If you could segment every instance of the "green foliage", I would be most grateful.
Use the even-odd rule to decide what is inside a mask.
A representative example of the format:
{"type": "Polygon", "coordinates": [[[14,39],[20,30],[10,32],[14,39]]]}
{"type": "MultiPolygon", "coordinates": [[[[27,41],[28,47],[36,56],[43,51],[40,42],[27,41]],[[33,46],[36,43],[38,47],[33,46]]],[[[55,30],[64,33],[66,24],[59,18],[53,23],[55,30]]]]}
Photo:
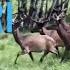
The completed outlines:
{"type": "Polygon", "coordinates": [[[68,7],[67,14],[70,14],[70,0],[69,0],[68,7]]]}
{"type": "Polygon", "coordinates": [[[16,0],[11,0],[13,8],[13,13],[19,12],[18,11],[18,1],[16,0]]]}
{"type": "MultiPolygon", "coordinates": [[[[25,4],[25,7],[27,9],[27,13],[29,13],[29,10],[31,5],[31,2],[33,2],[33,4],[32,5],[33,7],[36,6],[36,8],[38,12],[40,11],[40,7],[41,8],[44,14],[46,12],[46,7],[47,7],[47,10],[49,10],[50,7],[51,7],[53,0],[19,0],[21,3],[18,2],[18,0],[11,0],[13,5],[13,13],[16,13],[18,8],[18,4],[22,4],[20,6],[22,6],[23,8],[24,4],[25,4]],[[48,5],[46,6],[46,4],[48,5]],[[40,6],[43,5],[43,6],[40,6]],[[42,3],[42,4],[41,4],[42,3]],[[23,5],[23,6],[22,5],[23,5]],[[42,7],[42,8],[41,7],[42,7]]],[[[69,0],[69,4],[68,4],[68,11],[67,11],[67,14],[70,14],[70,0],[69,0]]],[[[61,0],[60,0],[61,1],[61,0]]]]}
{"type": "MultiPolygon", "coordinates": [[[[42,7],[42,10],[44,14],[46,12],[46,7],[47,7],[47,10],[49,10],[50,7],[51,7],[53,0],[11,0],[13,6],[13,13],[15,13],[18,12],[18,5],[22,6],[24,8],[25,6],[26,9],[28,14],[29,13],[29,9],[30,9],[31,4],[32,4],[32,7],[35,7],[36,6],[36,8],[39,13],[41,7],[42,7]],[[33,2],[31,3],[31,2],[33,2]],[[32,3],[33,3],[33,4],[32,3]],[[42,3],[42,4],[41,4],[42,3]],[[41,5],[42,5],[42,6],[41,5]],[[46,6],[47,5],[47,6],[46,6]]],[[[68,3],[68,10],[67,10],[67,14],[70,14],[70,0],[69,0],[69,3],[68,3]]],[[[64,1],[64,0],[60,0],[60,1],[64,1]]],[[[1,1],[0,2],[1,3],[1,1]]]]}

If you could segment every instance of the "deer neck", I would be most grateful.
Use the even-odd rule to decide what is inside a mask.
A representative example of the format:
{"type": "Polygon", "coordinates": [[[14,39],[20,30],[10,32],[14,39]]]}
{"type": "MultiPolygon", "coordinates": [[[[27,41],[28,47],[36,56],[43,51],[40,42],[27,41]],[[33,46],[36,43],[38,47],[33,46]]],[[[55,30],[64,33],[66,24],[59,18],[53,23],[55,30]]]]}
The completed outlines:
{"type": "Polygon", "coordinates": [[[68,38],[67,37],[67,33],[63,26],[61,25],[63,24],[59,24],[58,27],[57,32],[60,37],[63,41],[65,44],[68,38]]]}
{"type": "Polygon", "coordinates": [[[21,36],[19,29],[19,27],[15,28],[13,25],[13,34],[15,38],[20,38],[21,36]]]}
{"type": "Polygon", "coordinates": [[[69,31],[70,27],[70,25],[65,23],[65,21],[63,20],[61,20],[60,23],[66,31],[69,31]]]}
{"type": "Polygon", "coordinates": [[[58,25],[57,31],[60,37],[62,38],[65,31],[64,28],[64,21],[63,20],[60,20],[56,23],[58,23],[57,27],[58,25]]]}
{"type": "Polygon", "coordinates": [[[19,27],[15,29],[13,27],[13,34],[15,39],[18,39],[15,41],[20,41],[21,39],[25,40],[29,35],[25,35],[21,33],[19,29],[21,28],[19,27]]]}

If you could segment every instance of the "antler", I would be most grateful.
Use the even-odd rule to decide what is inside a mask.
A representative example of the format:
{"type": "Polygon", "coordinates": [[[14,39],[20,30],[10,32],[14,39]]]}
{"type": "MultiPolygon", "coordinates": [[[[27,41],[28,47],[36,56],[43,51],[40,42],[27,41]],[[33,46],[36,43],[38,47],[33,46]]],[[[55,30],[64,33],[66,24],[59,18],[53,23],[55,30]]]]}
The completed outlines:
{"type": "Polygon", "coordinates": [[[38,24],[42,24],[50,21],[50,20],[38,21],[34,19],[31,18],[32,21],[38,24]]]}
{"type": "Polygon", "coordinates": [[[61,4],[57,5],[56,6],[54,9],[54,11],[59,12],[59,11],[63,12],[67,11],[68,5],[69,0],[64,0],[66,1],[61,2],[61,4]],[[59,8],[61,9],[58,9],[59,8]]]}
{"type": "Polygon", "coordinates": [[[54,8],[56,3],[58,0],[53,0],[53,2],[51,8],[49,9],[48,14],[46,18],[46,20],[42,21],[38,21],[32,18],[31,19],[32,21],[37,23],[38,24],[42,24],[50,21],[50,17],[54,8]]]}
{"type": "Polygon", "coordinates": [[[63,19],[65,17],[67,9],[68,3],[69,0],[64,0],[66,1],[61,2],[61,4],[55,6],[53,10],[56,12],[53,12],[51,18],[53,18],[53,19],[58,21],[59,19],[63,19]]]}
{"type": "Polygon", "coordinates": [[[67,8],[64,12],[66,13],[68,8],[68,6],[69,0],[66,0],[64,7],[65,8],[67,8]]]}
{"type": "Polygon", "coordinates": [[[64,18],[65,16],[64,12],[61,12],[58,16],[55,12],[52,17],[55,21],[57,21],[64,18]]]}

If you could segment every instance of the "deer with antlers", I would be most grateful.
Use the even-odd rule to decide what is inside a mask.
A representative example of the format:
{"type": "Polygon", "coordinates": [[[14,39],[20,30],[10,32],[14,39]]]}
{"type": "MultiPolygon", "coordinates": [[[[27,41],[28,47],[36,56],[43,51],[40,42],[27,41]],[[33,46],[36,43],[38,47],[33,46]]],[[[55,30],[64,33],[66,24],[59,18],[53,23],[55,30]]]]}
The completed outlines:
{"type": "MultiPolygon", "coordinates": [[[[66,10],[59,13],[59,11],[56,13],[56,18],[55,17],[53,17],[53,20],[55,21],[55,24],[52,24],[52,25],[47,27],[47,29],[53,29],[53,30],[56,30],[61,39],[63,40],[65,46],[65,51],[64,51],[64,54],[63,57],[62,56],[61,63],[64,60],[65,56],[70,49],[70,25],[66,23],[65,24],[64,17],[66,13],[65,12],[66,12],[66,10]],[[59,14],[58,13],[59,13],[59,14]]],[[[64,8],[62,10],[64,10],[64,8]]],[[[67,0],[68,1],[68,0],[67,0]]],[[[53,14],[54,14],[54,13],[53,14]]]]}
{"type": "MultiPolygon", "coordinates": [[[[58,5],[55,10],[55,8],[53,8],[53,11],[51,12],[52,14],[50,15],[50,19],[54,20],[54,23],[50,25],[49,26],[46,24],[44,22],[42,23],[43,22],[33,21],[37,23],[37,28],[36,29],[38,28],[38,30],[35,31],[39,31],[39,30],[42,31],[42,34],[45,34],[45,32],[44,31],[42,31],[42,27],[45,27],[46,29],[50,29],[51,30],[52,29],[52,30],[56,30],[59,36],[62,40],[64,42],[64,45],[65,45],[65,51],[63,56],[61,60],[61,63],[64,60],[65,55],[70,50],[70,39],[69,38],[70,38],[70,25],[69,24],[67,24],[64,22],[64,18],[67,10],[68,2],[69,2],[69,0],[64,1],[63,3],[61,3],[61,5],[58,5]],[[62,5],[65,4],[65,5],[62,5]],[[38,26],[39,26],[39,29],[38,26]],[[40,25],[40,26],[39,25],[40,25]],[[42,26],[41,26],[42,25],[42,26]]],[[[47,23],[47,22],[46,22],[47,23]]],[[[33,31],[32,32],[33,32],[33,31]]]]}
{"type": "Polygon", "coordinates": [[[13,29],[12,27],[13,31],[13,35],[15,39],[16,42],[20,45],[22,52],[17,54],[17,58],[16,57],[15,64],[17,59],[22,53],[23,54],[29,54],[29,55],[33,62],[33,59],[34,61],[32,54],[32,52],[40,52],[44,51],[44,53],[40,60],[40,62],[42,62],[45,56],[50,52],[57,54],[57,49],[55,48],[59,45],[57,45],[55,40],[49,36],[47,35],[22,35],[22,33],[20,31],[21,25],[21,21],[17,20],[19,21],[15,21],[13,25],[12,24],[13,29]]]}

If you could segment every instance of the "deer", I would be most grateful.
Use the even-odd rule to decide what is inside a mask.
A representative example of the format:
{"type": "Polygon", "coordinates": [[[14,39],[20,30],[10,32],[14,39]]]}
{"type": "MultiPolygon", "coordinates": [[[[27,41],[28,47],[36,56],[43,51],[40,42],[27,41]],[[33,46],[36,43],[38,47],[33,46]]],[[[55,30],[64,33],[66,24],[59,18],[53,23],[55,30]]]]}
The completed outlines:
{"type": "Polygon", "coordinates": [[[47,29],[51,29],[56,30],[58,34],[64,43],[65,47],[64,55],[63,56],[61,60],[61,62],[64,60],[65,56],[70,49],[70,25],[65,22],[64,19],[64,15],[65,17],[64,12],[61,12],[58,16],[56,12],[56,18],[53,17],[53,20],[55,20],[55,23],[46,27],[47,29]]]}
{"type": "Polygon", "coordinates": [[[53,14],[51,17],[53,21],[54,19],[54,24],[51,25],[46,28],[56,30],[58,34],[64,43],[65,46],[65,50],[63,56],[61,60],[61,63],[63,61],[67,53],[69,52],[70,48],[70,25],[66,23],[64,18],[65,18],[67,10],[69,0],[66,0],[66,1],[65,5],[59,6],[61,7],[60,11],[61,10],[60,12],[58,11],[54,13],[53,14]]]}
{"type": "MultiPolygon", "coordinates": [[[[43,61],[43,59],[50,52],[56,53],[56,51],[57,49],[56,48],[57,46],[54,45],[52,48],[52,44],[49,43],[49,42],[53,43],[51,41],[53,40],[50,40],[50,41],[48,40],[48,37],[50,39],[50,37],[48,35],[39,35],[39,36],[37,35],[37,36],[32,36],[30,35],[31,36],[27,35],[27,36],[23,36],[21,35],[20,31],[19,32],[20,24],[22,22],[16,23],[13,25],[13,36],[14,36],[15,40],[19,44],[22,50],[22,53],[19,54],[18,52],[17,57],[15,61],[16,64],[17,59],[19,57],[19,55],[23,54],[23,53],[28,53],[31,59],[34,60],[32,55],[32,52],[41,52],[41,51],[44,51],[44,55],[41,58],[40,61],[42,62],[43,61]],[[43,45],[41,46],[41,45],[39,46],[39,43],[44,42],[44,43],[42,43],[43,45]],[[50,48],[48,49],[48,45],[45,44],[49,44],[49,46],[50,48]],[[38,41],[41,38],[41,40],[38,42],[38,41]],[[30,47],[34,47],[31,49],[30,47]],[[37,47],[35,47],[35,44],[37,47]],[[42,46],[44,45],[44,48],[42,46]],[[36,49],[39,49],[39,50],[36,50],[36,49]],[[47,52],[47,49],[48,49],[48,52],[47,52]],[[50,45],[51,45],[51,48],[50,45]],[[45,49],[46,49],[46,52],[45,49]],[[35,39],[37,39],[35,40],[35,39]],[[28,42],[28,41],[30,41],[28,42]],[[32,44],[32,43],[34,43],[32,44]],[[25,46],[23,47],[23,46],[25,46]],[[35,49],[35,48],[37,48],[35,49]],[[43,41],[42,40],[43,40],[43,41]],[[47,41],[48,40],[48,41],[47,41]],[[49,41],[49,42],[48,42],[49,41]],[[30,43],[31,42],[31,43],[30,43]],[[46,53],[47,52],[47,53],[46,53]]],[[[42,22],[42,23],[45,23],[45,22],[42,22]]],[[[55,40],[52,38],[55,41],[55,40]]],[[[56,42],[55,43],[56,44],[56,42]]],[[[43,25],[43,24],[42,24],[43,25]]]]}
{"type": "Polygon", "coordinates": [[[17,60],[17,59],[20,55],[27,54],[29,55],[32,61],[34,61],[32,54],[32,52],[40,52],[44,51],[44,53],[41,58],[40,61],[41,62],[42,62],[45,56],[50,52],[56,54],[57,54],[57,49],[54,47],[58,46],[56,43],[56,41],[54,39],[47,35],[23,35],[20,31],[21,26],[21,22],[14,22],[13,26],[12,24],[12,28],[13,30],[12,31],[14,38],[17,43],[17,45],[18,43],[21,48],[22,52],[18,53],[16,58],[15,61],[15,65],[17,60]]]}
{"type": "MultiPolygon", "coordinates": [[[[63,56],[61,60],[61,62],[64,60],[65,56],[66,53],[67,55],[67,51],[68,52],[70,48],[69,49],[70,43],[70,38],[69,40],[70,36],[70,25],[65,23],[64,21],[64,17],[67,15],[65,15],[66,13],[69,0],[65,0],[64,5],[63,7],[63,4],[58,6],[57,8],[56,6],[56,10],[54,6],[52,13],[51,11],[52,14],[49,16],[51,20],[49,21],[54,20],[54,23],[51,25],[50,25],[47,27],[47,22],[40,22],[36,21],[37,25],[40,25],[38,29],[38,31],[41,31],[41,34],[45,34],[46,33],[42,31],[42,27],[45,27],[46,29],[55,30],[56,30],[59,36],[63,42],[65,47],[64,55],[63,56]],[[45,25],[45,23],[46,23],[46,24],[45,25]],[[41,25],[42,25],[42,26],[41,27],[41,25]]],[[[46,18],[46,20],[47,20],[47,19],[46,18]]],[[[34,24],[34,26],[35,26],[35,25],[34,24]]],[[[37,28],[36,27],[36,29],[37,29],[37,28]]]]}
{"type": "Polygon", "coordinates": [[[58,50],[58,56],[60,56],[59,49],[59,47],[64,47],[64,43],[58,34],[56,30],[51,30],[53,29],[47,30],[49,29],[45,28],[44,24],[40,24],[42,23],[38,24],[37,22],[33,24],[35,25],[31,28],[30,32],[33,33],[37,32],[41,34],[39,35],[48,35],[54,39],[59,46],[55,48],[58,50]]]}

